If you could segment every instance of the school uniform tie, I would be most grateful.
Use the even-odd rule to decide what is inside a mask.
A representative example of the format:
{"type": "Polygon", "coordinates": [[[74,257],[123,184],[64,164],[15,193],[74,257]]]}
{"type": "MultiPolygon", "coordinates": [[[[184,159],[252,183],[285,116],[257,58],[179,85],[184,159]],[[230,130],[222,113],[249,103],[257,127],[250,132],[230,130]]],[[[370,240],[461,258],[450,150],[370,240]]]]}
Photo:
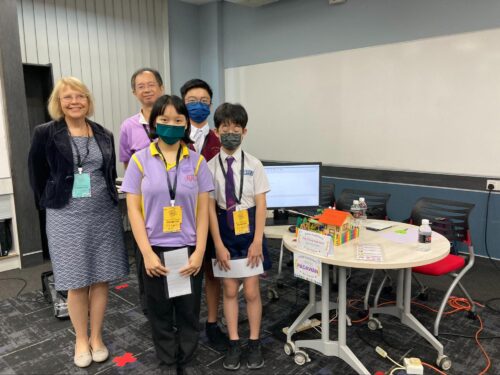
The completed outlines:
{"type": "Polygon", "coordinates": [[[230,229],[234,229],[234,222],[233,213],[236,209],[235,188],[233,171],[232,166],[233,161],[234,163],[235,158],[231,156],[226,158],[227,166],[227,172],[225,182],[225,195],[226,201],[227,223],[230,229]]]}
{"type": "Polygon", "coordinates": [[[202,141],[203,133],[202,129],[197,129],[197,130],[194,136],[194,140],[195,148],[196,152],[200,153],[201,151],[202,145],[202,141]]]}

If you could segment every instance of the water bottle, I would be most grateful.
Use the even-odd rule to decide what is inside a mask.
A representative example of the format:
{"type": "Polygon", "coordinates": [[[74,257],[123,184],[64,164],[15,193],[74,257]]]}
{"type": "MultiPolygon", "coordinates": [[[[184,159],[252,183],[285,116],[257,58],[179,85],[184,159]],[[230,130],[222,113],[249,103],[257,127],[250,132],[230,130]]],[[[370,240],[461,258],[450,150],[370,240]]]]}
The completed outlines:
{"type": "Polygon", "coordinates": [[[364,197],[360,197],[359,200],[359,204],[361,212],[360,218],[361,220],[361,224],[364,228],[366,226],[367,216],[367,209],[368,207],[364,197]]]}
{"type": "Polygon", "coordinates": [[[353,203],[350,210],[352,215],[354,219],[354,223],[356,227],[359,227],[361,214],[361,210],[360,205],[358,200],[353,200],[353,203]]]}
{"type": "Polygon", "coordinates": [[[422,219],[421,226],[419,227],[418,234],[418,250],[423,251],[429,251],[431,248],[431,246],[432,230],[429,224],[429,220],[427,219],[422,219]]]}

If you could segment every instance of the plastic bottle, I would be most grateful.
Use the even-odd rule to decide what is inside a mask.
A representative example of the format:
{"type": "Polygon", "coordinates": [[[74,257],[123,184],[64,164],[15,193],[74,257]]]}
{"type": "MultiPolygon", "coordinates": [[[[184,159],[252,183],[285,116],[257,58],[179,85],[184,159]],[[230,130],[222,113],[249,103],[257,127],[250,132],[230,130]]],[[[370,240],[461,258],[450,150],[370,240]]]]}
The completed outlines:
{"type": "Polygon", "coordinates": [[[368,207],[364,197],[360,197],[359,200],[359,204],[361,212],[361,216],[360,217],[361,221],[361,225],[364,227],[366,226],[367,214],[367,209],[368,207]]]}
{"type": "Polygon", "coordinates": [[[354,219],[354,223],[356,227],[359,227],[360,223],[361,210],[360,208],[359,201],[357,200],[353,200],[353,203],[350,210],[352,215],[354,219]]]}
{"type": "Polygon", "coordinates": [[[431,248],[432,230],[429,224],[429,220],[427,219],[422,219],[421,226],[419,227],[418,234],[418,250],[423,251],[429,251],[431,248]]]}

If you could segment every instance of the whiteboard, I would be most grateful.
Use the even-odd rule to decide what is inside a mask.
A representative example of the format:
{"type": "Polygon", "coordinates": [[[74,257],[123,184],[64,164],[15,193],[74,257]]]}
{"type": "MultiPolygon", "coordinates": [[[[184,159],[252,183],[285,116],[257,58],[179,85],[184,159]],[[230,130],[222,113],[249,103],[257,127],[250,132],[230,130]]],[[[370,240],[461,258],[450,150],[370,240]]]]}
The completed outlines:
{"type": "Polygon", "coordinates": [[[255,65],[225,69],[226,101],[243,103],[249,114],[248,132],[245,140],[245,149],[261,159],[289,161],[321,161],[327,165],[366,168],[479,176],[500,176],[500,28],[483,31],[452,35],[329,53],[255,65]]]}

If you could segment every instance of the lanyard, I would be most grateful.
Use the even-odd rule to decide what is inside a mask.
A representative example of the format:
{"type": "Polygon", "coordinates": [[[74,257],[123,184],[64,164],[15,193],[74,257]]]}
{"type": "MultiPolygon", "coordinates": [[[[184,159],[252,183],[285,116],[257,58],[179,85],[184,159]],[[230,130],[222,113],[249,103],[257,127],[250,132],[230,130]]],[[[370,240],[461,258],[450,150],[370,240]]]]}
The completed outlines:
{"type": "MultiPolygon", "coordinates": [[[[244,173],[244,154],[242,149],[241,154],[241,165],[240,180],[240,184],[239,199],[236,195],[236,193],[233,189],[231,192],[233,196],[238,204],[241,204],[241,200],[243,191],[244,173]]],[[[220,166],[225,180],[227,180],[227,174],[224,168],[220,154],[220,152],[218,157],[220,166]]]]}
{"type": "Polygon", "coordinates": [[[174,182],[172,187],[172,185],[167,168],[167,163],[165,158],[157,143],[155,145],[157,150],[160,155],[162,160],[164,163],[167,176],[167,180],[169,192],[171,200],[171,206],[175,206],[175,201],[177,185],[177,180],[179,168],[180,155],[181,153],[182,146],[183,145],[179,144],[179,148],[177,152],[176,159],[176,168],[174,182]]]}
{"type": "Polygon", "coordinates": [[[90,134],[89,127],[88,123],[86,123],[87,129],[87,135],[86,150],[86,154],[82,161],[81,157],[80,152],[78,147],[71,134],[68,127],[68,133],[70,137],[70,139],[75,149],[77,156],[78,173],[81,174],[83,170],[83,164],[87,158],[89,154],[89,150],[90,134]]]}
{"type": "Polygon", "coordinates": [[[157,138],[151,133],[152,132],[149,132],[146,126],[146,124],[141,124],[149,140],[152,141],[157,138]]]}

